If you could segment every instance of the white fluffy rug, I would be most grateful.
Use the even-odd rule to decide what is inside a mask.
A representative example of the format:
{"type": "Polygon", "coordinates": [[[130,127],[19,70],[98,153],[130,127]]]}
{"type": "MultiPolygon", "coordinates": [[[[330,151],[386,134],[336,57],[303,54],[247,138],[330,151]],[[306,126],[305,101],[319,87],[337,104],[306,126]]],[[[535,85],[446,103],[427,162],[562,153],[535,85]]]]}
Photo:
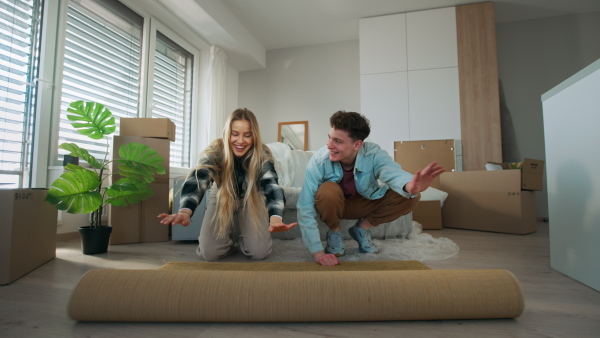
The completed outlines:
{"type": "MultiPolygon", "coordinates": [[[[373,242],[380,250],[380,254],[363,254],[358,251],[358,244],[353,240],[347,240],[344,242],[346,249],[346,255],[341,257],[341,261],[363,261],[386,260],[417,260],[423,262],[427,262],[444,260],[454,256],[460,251],[458,245],[448,238],[435,238],[428,234],[422,232],[421,224],[413,221],[413,229],[411,234],[408,239],[397,239],[373,240],[373,242]]],[[[301,238],[297,238],[292,240],[283,240],[277,239],[273,240],[273,251],[265,261],[280,262],[296,262],[313,261],[313,258],[303,244],[301,238]]],[[[225,258],[224,261],[235,260],[239,253],[237,253],[229,257],[225,258]]]]}

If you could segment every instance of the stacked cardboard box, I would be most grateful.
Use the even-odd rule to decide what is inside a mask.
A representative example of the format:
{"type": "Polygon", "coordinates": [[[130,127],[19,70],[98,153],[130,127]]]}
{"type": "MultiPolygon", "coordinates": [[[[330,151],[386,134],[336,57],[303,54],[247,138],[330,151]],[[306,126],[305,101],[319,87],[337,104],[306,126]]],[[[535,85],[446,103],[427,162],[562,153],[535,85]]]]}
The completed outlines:
{"type": "MultiPolygon", "coordinates": [[[[160,175],[155,175],[155,180],[150,186],[154,193],[151,197],[144,201],[123,207],[109,206],[109,223],[113,228],[111,236],[111,244],[124,244],[169,241],[169,227],[159,223],[158,213],[169,213],[169,172],[170,142],[175,140],[174,124],[169,119],[156,119],[146,118],[126,119],[122,118],[120,136],[114,136],[113,147],[113,157],[118,159],[118,149],[124,144],[135,142],[146,145],[154,149],[164,160],[163,164],[167,173],[160,175]],[[130,133],[136,135],[127,135],[123,133],[130,133]]],[[[112,180],[119,180],[119,176],[115,175],[112,180]]]]}
{"type": "Polygon", "coordinates": [[[176,128],[174,123],[167,118],[120,118],[120,136],[135,136],[151,138],[155,138],[168,139],[175,142],[176,128]]]}
{"type": "Polygon", "coordinates": [[[0,189],[0,212],[3,220],[0,226],[0,285],[11,283],[21,277],[56,257],[57,209],[45,201],[48,189],[0,189]]]}
{"type": "MultiPolygon", "coordinates": [[[[457,167],[456,155],[460,153],[456,151],[455,140],[449,139],[444,140],[403,141],[398,141],[394,143],[394,160],[401,165],[404,170],[413,174],[427,166],[431,162],[436,161],[448,171],[454,171],[457,167]]],[[[422,225],[423,229],[429,230],[436,229],[442,229],[442,209],[441,202],[437,200],[421,200],[417,206],[413,211],[413,219],[422,225]]],[[[440,180],[438,176],[431,184],[432,188],[440,189],[440,180]]]]}
{"type": "MultiPolygon", "coordinates": [[[[528,234],[536,231],[536,221],[535,190],[542,190],[543,184],[543,171],[544,161],[527,159],[523,162],[522,169],[511,169],[487,171],[445,172],[440,177],[441,190],[445,191],[449,194],[442,211],[444,227],[479,230],[515,234],[528,234]]],[[[504,167],[509,168],[510,164],[505,164],[504,167]]]]}
{"type": "Polygon", "coordinates": [[[521,190],[539,191],[543,191],[543,178],[544,166],[545,162],[541,160],[538,160],[526,158],[521,162],[508,162],[498,164],[505,170],[509,170],[513,169],[520,170],[522,174],[521,179],[521,190]]]}

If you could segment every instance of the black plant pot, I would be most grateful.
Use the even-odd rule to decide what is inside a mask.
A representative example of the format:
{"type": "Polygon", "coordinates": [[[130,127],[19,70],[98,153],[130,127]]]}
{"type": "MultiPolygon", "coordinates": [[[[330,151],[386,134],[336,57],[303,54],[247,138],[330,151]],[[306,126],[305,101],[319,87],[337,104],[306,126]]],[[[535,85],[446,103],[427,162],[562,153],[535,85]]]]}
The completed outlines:
{"type": "Polygon", "coordinates": [[[90,255],[97,254],[106,253],[108,248],[110,235],[112,231],[112,226],[102,226],[94,227],[88,226],[79,227],[79,232],[81,237],[82,247],[83,254],[90,255]]]}

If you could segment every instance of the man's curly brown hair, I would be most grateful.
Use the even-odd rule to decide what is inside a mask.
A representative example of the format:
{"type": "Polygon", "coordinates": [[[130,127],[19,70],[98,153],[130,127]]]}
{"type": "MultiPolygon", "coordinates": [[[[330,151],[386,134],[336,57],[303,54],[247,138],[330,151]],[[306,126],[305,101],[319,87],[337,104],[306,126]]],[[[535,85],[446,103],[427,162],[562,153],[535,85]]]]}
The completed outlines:
{"type": "Polygon", "coordinates": [[[334,129],[347,131],[349,133],[349,137],[354,141],[360,140],[363,141],[369,136],[370,132],[370,123],[368,119],[364,116],[356,112],[338,111],[332,115],[330,119],[330,124],[334,129]]]}

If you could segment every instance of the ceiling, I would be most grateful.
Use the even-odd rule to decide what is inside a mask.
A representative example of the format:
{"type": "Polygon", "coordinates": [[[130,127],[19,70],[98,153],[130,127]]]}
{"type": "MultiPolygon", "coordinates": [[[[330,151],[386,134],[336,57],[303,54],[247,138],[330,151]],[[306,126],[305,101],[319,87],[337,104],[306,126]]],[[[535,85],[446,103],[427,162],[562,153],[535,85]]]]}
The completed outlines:
{"type": "MultiPolygon", "coordinates": [[[[239,71],[248,71],[266,68],[266,52],[269,50],[359,39],[359,19],[392,14],[403,13],[482,2],[481,0],[145,0],[143,4],[143,10],[156,17],[166,25],[173,27],[189,41],[202,47],[215,46],[223,50],[227,56],[227,63],[239,71]]],[[[600,0],[493,0],[495,6],[496,22],[500,23],[580,13],[600,11],[600,0]]],[[[139,6],[142,2],[138,0],[119,0],[130,6],[139,6]]]]}
{"type": "MultiPolygon", "coordinates": [[[[255,38],[267,50],[358,39],[358,19],[362,18],[460,5],[480,2],[482,1],[438,0],[220,0],[237,19],[255,38]]],[[[506,22],[596,11],[600,11],[600,0],[494,0],[496,17],[496,22],[506,22]]]]}

